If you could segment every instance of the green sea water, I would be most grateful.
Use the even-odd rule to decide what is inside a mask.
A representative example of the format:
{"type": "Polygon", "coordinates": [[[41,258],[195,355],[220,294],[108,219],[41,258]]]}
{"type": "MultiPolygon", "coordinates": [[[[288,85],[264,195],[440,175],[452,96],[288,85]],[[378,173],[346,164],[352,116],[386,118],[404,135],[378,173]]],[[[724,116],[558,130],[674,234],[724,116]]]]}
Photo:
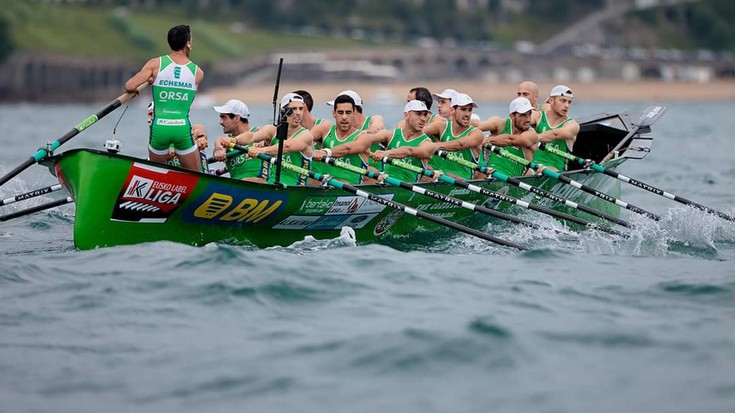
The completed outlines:
{"type": "MultiPolygon", "coordinates": [[[[73,204],[0,223],[0,412],[376,412],[732,412],[735,406],[735,225],[632,187],[623,187],[622,199],[663,216],[658,224],[624,211],[624,217],[637,225],[628,241],[589,233],[563,235],[507,225],[488,228],[494,235],[531,246],[531,251],[517,252],[462,235],[407,250],[378,245],[357,246],[348,238],[318,241],[308,239],[289,247],[261,249],[212,244],[199,248],[165,242],[78,252],[72,246],[73,204]]],[[[735,102],[674,104],[654,128],[654,149],[644,160],[625,163],[624,173],[724,212],[735,213],[735,167],[732,161],[735,102]]],[[[0,117],[6,133],[0,160],[0,174],[10,170],[47,141],[55,139],[99,107],[92,105],[61,106],[0,106],[0,117]]],[[[114,133],[126,154],[145,155],[145,109],[143,104],[129,108],[114,133]]],[[[82,146],[100,148],[112,135],[122,107],[68,143],[63,149],[82,146]]],[[[2,198],[54,183],[47,171],[37,165],[0,188],[2,198]]],[[[572,113],[587,114],[646,105],[576,101],[572,113]]],[[[205,106],[192,112],[192,121],[205,123],[212,139],[219,131],[215,112],[205,106]]],[[[398,121],[399,104],[383,103],[367,110],[385,115],[387,125],[398,121]]],[[[266,123],[273,109],[251,106],[254,123],[266,123]]],[[[502,112],[506,104],[484,104],[478,110],[483,117],[502,112]]],[[[3,214],[46,201],[36,199],[2,207],[3,214]]],[[[538,223],[551,223],[550,218],[526,212],[523,217],[538,223]]]]}

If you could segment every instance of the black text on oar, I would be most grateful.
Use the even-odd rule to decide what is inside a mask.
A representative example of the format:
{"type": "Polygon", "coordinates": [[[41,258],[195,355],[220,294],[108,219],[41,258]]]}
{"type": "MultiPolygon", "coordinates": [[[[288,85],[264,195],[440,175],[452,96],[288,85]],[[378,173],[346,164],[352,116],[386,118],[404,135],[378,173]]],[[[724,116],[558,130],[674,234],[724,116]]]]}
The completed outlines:
{"type": "Polygon", "coordinates": [[[499,155],[512,160],[518,163],[529,167],[535,171],[539,171],[544,175],[552,178],[604,200],[641,215],[643,215],[656,221],[662,220],[660,216],[629,203],[623,201],[589,186],[581,183],[548,168],[542,168],[542,165],[513,154],[504,149],[486,144],[485,148],[499,155]]]}
{"type": "Polygon", "coordinates": [[[600,172],[634,186],[647,191],[664,197],[669,199],[698,209],[715,215],[726,220],[735,222],[735,217],[713,209],[672,193],[663,190],[638,180],[609,169],[592,161],[584,159],[569,153],[557,149],[541,143],[538,148],[557,155],[584,166],[586,166],[595,171],[600,172]]]}

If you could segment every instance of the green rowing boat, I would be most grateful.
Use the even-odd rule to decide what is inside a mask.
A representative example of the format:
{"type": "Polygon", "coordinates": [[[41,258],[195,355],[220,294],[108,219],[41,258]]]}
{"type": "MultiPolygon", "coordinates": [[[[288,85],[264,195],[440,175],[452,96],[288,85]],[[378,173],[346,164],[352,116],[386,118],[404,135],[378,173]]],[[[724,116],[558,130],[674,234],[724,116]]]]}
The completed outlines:
{"type": "MultiPolygon", "coordinates": [[[[202,245],[212,242],[253,245],[258,247],[285,246],[310,236],[321,239],[338,237],[343,227],[353,227],[358,243],[378,242],[393,245],[422,243],[446,236],[446,227],[341,189],[330,187],[287,187],[247,182],[186,170],[116,153],[89,149],[73,149],[48,158],[44,162],[75,200],[74,241],[76,248],[84,249],[167,240],[193,245],[202,245]]],[[[600,114],[579,120],[581,128],[573,154],[585,159],[591,159],[613,169],[629,159],[640,159],[649,152],[651,144],[650,125],[642,128],[636,123],[642,116],[628,112],[600,114]]],[[[394,186],[378,185],[360,185],[361,190],[452,222],[483,229],[488,224],[507,225],[503,221],[480,214],[457,205],[394,186]]],[[[545,190],[616,217],[620,216],[620,207],[545,176],[525,176],[517,179],[525,184],[545,190]]],[[[602,222],[599,218],[546,199],[503,180],[487,179],[470,182],[482,188],[547,206],[591,221],[602,222]]],[[[445,182],[431,182],[416,185],[481,206],[513,213],[518,207],[445,182]]],[[[612,196],[620,196],[620,182],[587,168],[563,173],[571,178],[612,196]]]]}

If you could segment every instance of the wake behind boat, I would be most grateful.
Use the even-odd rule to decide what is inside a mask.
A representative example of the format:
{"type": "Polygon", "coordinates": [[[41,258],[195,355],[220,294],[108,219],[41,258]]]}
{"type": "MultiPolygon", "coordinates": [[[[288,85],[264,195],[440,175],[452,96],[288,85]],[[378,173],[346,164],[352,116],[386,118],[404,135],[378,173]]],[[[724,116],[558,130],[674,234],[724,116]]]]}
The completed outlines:
{"type": "MultiPolygon", "coordinates": [[[[464,227],[482,228],[495,219],[440,199],[423,196],[399,187],[380,185],[360,185],[359,189],[389,202],[377,202],[345,190],[332,187],[285,187],[278,185],[253,183],[190,171],[112,152],[89,149],[75,149],[46,158],[43,162],[58,179],[77,204],[74,225],[74,243],[77,248],[85,249],[165,240],[195,245],[217,242],[254,245],[258,247],[284,246],[311,236],[322,239],[338,237],[343,226],[354,228],[358,243],[387,243],[398,238],[414,243],[446,236],[447,225],[430,221],[390,206],[393,202],[464,227]]],[[[573,154],[616,170],[629,159],[640,160],[650,151],[652,140],[650,125],[663,113],[664,107],[654,106],[640,112],[605,113],[578,119],[581,128],[573,154]]],[[[547,191],[614,217],[620,217],[620,207],[543,175],[517,177],[521,184],[547,191]]],[[[605,222],[597,217],[547,199],[540,200],[538,195],[505,181],[492,178],[470,182],[481,189],[544,204],[590,221],[605,222]]],[[[477,205],[512,213],[519,209],[510,204],[445,182],[417,183],[415,186],[477,205]]],[[[585,168],[562,174],[614,197],[620,197],[620,182],[585,168]]]]}

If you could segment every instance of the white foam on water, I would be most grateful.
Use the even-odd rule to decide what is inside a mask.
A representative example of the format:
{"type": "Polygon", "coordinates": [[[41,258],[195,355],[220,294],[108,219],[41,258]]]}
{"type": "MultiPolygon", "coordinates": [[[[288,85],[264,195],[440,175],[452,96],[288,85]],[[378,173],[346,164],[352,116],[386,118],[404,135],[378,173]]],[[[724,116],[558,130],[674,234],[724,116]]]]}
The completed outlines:
{"type": "Polygon", "coordinates": [[[355,247],[357,244],[356,235],[353,228],[349,227],[343,227],[338,237],[331,239],[317,239],[310,235],[307,235],[303,240],[295,242],[287,247],[285,249],[300,251],[312,251],[326,249],[345,247],[355,247]]]}

